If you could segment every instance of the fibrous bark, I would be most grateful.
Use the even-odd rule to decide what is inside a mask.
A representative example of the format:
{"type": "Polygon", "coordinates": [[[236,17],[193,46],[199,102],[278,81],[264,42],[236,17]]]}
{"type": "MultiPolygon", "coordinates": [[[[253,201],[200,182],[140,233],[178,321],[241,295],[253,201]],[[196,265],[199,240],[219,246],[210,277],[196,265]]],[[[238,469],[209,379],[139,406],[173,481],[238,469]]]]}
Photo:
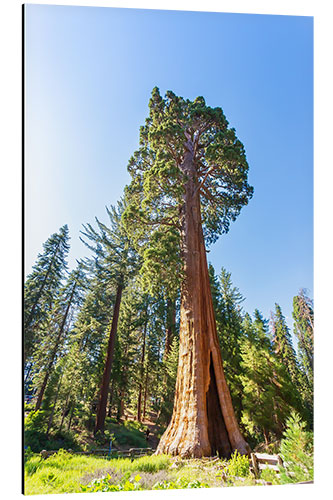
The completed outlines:
{"type": "Polygon", "coordinates": [[[194,162],[193,150],[189,141],[182,168],[188,179],[186,182],[182,215],[181,251],[184,265],[184,279],[181,292],[179,360],[173,414],[169,425],[162,437],[156,452],[189,457],[211,456],[217,454],[227,457],[236,449],[242,454],[250,453],[250,449],[240,432],[233,408],[230,393],[226,383],[217,335],[202,226],[200,208],[200,192],[194,162]]]}

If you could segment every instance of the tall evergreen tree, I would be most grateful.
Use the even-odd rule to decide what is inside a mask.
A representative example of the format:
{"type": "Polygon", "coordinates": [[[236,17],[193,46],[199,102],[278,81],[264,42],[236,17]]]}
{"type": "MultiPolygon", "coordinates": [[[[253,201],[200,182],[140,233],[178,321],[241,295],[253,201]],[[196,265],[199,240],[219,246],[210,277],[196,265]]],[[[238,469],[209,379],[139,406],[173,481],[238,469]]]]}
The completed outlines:
{"type": "Polygon", "coordinates": [[[35,408],[37,411],[41,406],[45,390],[57,358],[60,355],[65,343],[66,338],[73,312],[80,304],[82,299],[82,292],[84,285],[84,273],[80,262],[76,269],[71,272],[66,282],[60,291],[55,303],[48,316],[48,320],[44,324],[40,342],[34,353],[34,363],[36,371],[35,380],[37,391],[37,396],[35,408]]]}
{"type": "Polygon", "coordinates": [[[275,313],[272,317],[272,330],[275,352],[281,361],[286,367],[290,375],[292,380],[295,384],[299,384],[299,368],[297,362],[296,354],[293,346],[290,332],[280,307],[276,302],[275,307],[275,313]]]}
{"type": "Polygon", "coordinates": [[[306,375],[309,385],[313,387],[313,376],[314,334],[314,321],[313,302],[306,294],[305,290],[303,288],[296,297],[293,298],[293,309],[294,329],[294,333],[298,341],[298,350],[300,362],[303,370],[306,375]]]}
{"type": "Polygon", "coordinates": [[[284,424],[292,409],[297,407],[297,400],[294,396],[295,392],[289,373],[274,351],[274,347],[269,337],[268,323],[257,309],[254,314],[254,321],[246,313],[243,326],[246,337],[241,346],[241,371],[240,378],[243,386],[242,390],[243,396],[242,423],[253,438],[259,440],[263,437],[267,445],[270,441],[270,437],[281,438],[284,424]]]}
{"type": "Polygon", "coordinates": [[[301,414],[302,418],[309,422],[311,418],[308,405],[303,404],[306,398],[306,391],[304,375],[301,370],[298,362],[295,350],[293,346],[291,335],[280,306],[275,303],[275,312],[272,316],[271,324],[272,330],[272,339],[276,356],[285,367],[289,374],[293,385],[293,397],[296,402],[294,408],[301,414]]]}
{"type": "Polygon", "coordinates": [[[244,299],[238,288],[233,285],[231,278],[231,273],[227,272],[225,268],[222,267],[219,278],[220,297],[217,314],[217,328],[226,377],[230,390],[235,410],[238,418],[241,418],[242,406],[242,385],[240,380],[241,366],[241,346],[244,340],[243,325],[243,314],[241,305],[244,299]]]}
{"type": "Polygon", "coordinates": [[[311,429],[313,425],[313,387],[314,379],[313,370],[314,348],[314,317],[313,302],[306,294],[303,288],[293,299],[293,307],[294,333],[298,341],[298,357],[301,375],[301,393],[304,405],[307,409],[307,415],[303,416],[311,429]]]}
{"type": "Polygon", "coordinates": [[[39,342],[39,329],[41,325],[46,319],[56,300],[67,269],[67,264],[66,259],[69,249],[69,234],[67,225],[64,225],[58,232],[51,235],[43,246],[43,253],[38,255],[36,262],[26,280],[24,288],[24,357],[25,361],[29,361],[35,345],[39,342]]]}
{"type": "Polygon", "coordinates": [[[77,315],[70,337],[71,341],[68,350],[76,349],[73,345],[77,344],[78,351],[77,378],[80,382],[72,410],[80,409],[82,419],[83,419],[90,430],[93,426],[93,416],[96,412],[96,406],[98,402],[98,393],[105,362],[105,354],[107,346],[107,335],[110,330],[110,323],[111,309],[110,304],[113,304],[115,299],[115,288],[110,286],[105,286],[103,271],[97,266],[93,271],[90,269],[89,289],[84,298],[83,303],[77,315]]]}
{"type": "Polygon", "coordinates": [[[243,146],[229,127],[221,108],[209,108],[201,96],[192,102],[179,97],[169,90],[163,100],[158,89],[154,88],[149,105],[150,112],[145,125],[140,130],[140,147],[130,160],[128,169],[133,179],[126,192],[130,203],[124,215],[128,228],[140,249],[143,260],[143,271],[150,282],[163,277],[169,287],[177,289],[179,284],[175,280],[179,276],[181,281],[180,344],[179,365],[174,410],[170,424],[159,444],[158,452],[194,456],[210,455],[218,452],[228,456],[234,448],[243,453],[248,453],[248,446],[240,433],[223,371],[217,336],[209,279],[204,238],[209,243],[214,242],[221,233],[228,231],[230,222],[234,220],[252,195],[252,190],[247,181],[248,166],[243,146]]]}
{"type": "Polygon", "coordinates": [[[95,432],[103,431],[107,408],[107,403],[114,351],[122,294],[128,278],[137,264],[137,257],[123,228],[121,217],[125,207],[124,202],[120,200],[117,207],[107,208],[107,213],[109,217],[109,226],[107,226],[96,219],[97,231],[89,224],[84,227],[83,236],[91,242],[90,244],[83,240],[89,248],[93,250],[98,260],[98,264],[105,276],[105,282],[107,286],[114,285],[116,288],[116,295],[113,310],[113,314],[110,329],[105,364],[100,389],[99,400],[96,417],[95,432]]]}

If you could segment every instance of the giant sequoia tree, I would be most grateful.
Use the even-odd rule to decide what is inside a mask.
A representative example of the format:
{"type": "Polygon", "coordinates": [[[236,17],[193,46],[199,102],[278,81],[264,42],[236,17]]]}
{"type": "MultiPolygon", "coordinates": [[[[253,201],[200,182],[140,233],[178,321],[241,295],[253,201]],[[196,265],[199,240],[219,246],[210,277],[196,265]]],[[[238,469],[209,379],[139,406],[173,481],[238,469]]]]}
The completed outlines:
{"type": "Polygon", "coordinates": [[[164,99],[155,87],[149,104],[150,112],[145,124],[140,130],[140,147],[130,160],[129,165],[132,181],[127,190],[129,205],[124,215],[128,229],[133,235],[143,259],[142,272],[149,287],[157,277],[166,281],[168,286],[177,286],[177,276],[181,279],[180,337],[178,370],[173,414],[169,425],[160,441],[157,452],[197,457],[219,453],[226,457],[235,449],[246,454],[250,449],[239,430],[225,378],[217,335],[206,256],[205,243],[214,242],[221,233],[228,231],[230,222],[234,220],[252,195],[252,190],[247,181],[248,166],[243,145],[236,137],[234,129],[230,128],[221,108],[206,107],[204,97],[198,97],[192,102],[167,91],[164,99]]]}

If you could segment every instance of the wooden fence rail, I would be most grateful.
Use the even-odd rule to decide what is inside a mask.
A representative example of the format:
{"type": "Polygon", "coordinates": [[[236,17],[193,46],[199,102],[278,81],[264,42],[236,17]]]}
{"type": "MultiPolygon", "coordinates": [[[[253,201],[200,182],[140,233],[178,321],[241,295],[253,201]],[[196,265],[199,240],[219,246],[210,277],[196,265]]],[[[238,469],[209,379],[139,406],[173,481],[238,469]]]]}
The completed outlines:
{"type": "Polygon", "coordinates": [[[279,455],[273,455],[262,453],[251,453],[251,468],[256,478],[260,477],[260,472],[265,469],[269,469],[275,471],[279,477],[280,466],[283,466],[283,461],[279,455]]]}
{"type": "MultiPolygon", "coordinates": [[[[97,449],[88,451],[84,451],[74,452],[72,449],[66,450],[70,453],[77,455],[94,455],[107,456],[111,458],[131,458],[132,461],[134,458],[138,458],[145,455],[150,455],[156,451],[152,448],[133,448],[126,450],[119,450],[114,448],[110,450],[107,448],[97,449]]],[[[42,450],[40,453],[43,458],[47,458],[55,453],[59,450],[42,450]]]]}

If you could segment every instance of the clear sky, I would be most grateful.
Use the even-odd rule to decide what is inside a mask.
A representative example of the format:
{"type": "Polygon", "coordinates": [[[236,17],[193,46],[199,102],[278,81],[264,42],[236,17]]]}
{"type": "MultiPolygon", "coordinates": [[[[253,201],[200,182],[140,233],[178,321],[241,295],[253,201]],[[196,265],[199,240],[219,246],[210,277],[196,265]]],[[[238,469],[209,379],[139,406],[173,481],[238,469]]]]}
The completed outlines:
{"type": "Polygon", "coordinates": [[[116,203],[129,179],[126,167],[129,158],[138,145],[139,129],[148,113],[148,102],[152,88],[157,85],[163,95],[167,89],[190,100],[201,94],[211,107],[220,106],[245,147],[250,168],[249,181],[254,187],[254,196],[225,236],[221,236],[208,255],[218,273],[222,265],[232,273],[232,281],[246,298],[244,309],[251,313],[258,307],[267,318],[278,301],[291,326],[292,297],[303,287],[313,294],[313,17],[302,17],[142,10],[36,5],[27,5],[26,10],[26,151],[25,160],[26,274],[30,271],[44,241],[67,222],[71,237],[70,266],[75,265],[75,260],[87,254],[87,250],[79,240],[79,232],[83,223],[93,223],[95,215],[105,222],[105,206],[116,203]]]}

